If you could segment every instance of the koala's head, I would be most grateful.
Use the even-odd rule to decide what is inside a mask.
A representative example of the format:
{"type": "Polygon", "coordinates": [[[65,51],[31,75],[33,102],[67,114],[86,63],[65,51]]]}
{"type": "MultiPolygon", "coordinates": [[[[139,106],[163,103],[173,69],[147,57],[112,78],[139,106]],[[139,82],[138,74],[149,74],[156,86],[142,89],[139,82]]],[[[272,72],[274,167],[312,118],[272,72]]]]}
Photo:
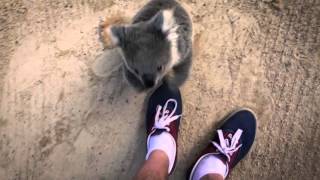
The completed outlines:
{"type": "Polygon", "coordinates": [[[178,61],[176,43],[177,36],[175,31],[176,29],[176,25],[174,21],[172,10],[165,10],[157,13],[154,17],[149,20],[144,22],[140,22],[136,24],[120,26],[111,26],[109,29],[109,34],[113,43],[121,49],[121,53],[123,57],[126,68],[137,77],[146,88],[150,88],[154,86],[167,74],[174,64],[174,61],[178,61]]]}

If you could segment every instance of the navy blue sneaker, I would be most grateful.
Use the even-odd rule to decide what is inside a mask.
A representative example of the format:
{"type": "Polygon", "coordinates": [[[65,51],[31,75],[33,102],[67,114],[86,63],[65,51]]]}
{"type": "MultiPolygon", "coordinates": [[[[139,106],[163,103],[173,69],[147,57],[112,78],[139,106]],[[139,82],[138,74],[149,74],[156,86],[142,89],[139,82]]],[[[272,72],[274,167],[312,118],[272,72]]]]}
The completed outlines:
{"type": "Polygon", "coordinates": [[[155,90],[148,100],[148,104],[146,116],[146,121],[147,143],[147,150],[149,146],[149,140],[152,135],[161,134],[164,130],[171,134],[175,141],[176,148],[175,159],[174,163],[173,163],[172,167],[169,167],[169,175],[174,171],[177,160],[177,147],[178,133],[182,111],[182,101],[180,92],[178,88],[170,87],[165,83],[164,83],[155,90]]]}
{"type": "Polygon", "coordinates": [[[240,109],[230,114],[224,121],[224,122],[220,128],[218,128],[217,132],[214,137],[212,142],[205,148],[201,155],[193,165],[189,175],[189,180],[193,179],[194,172],[197,166],[202,159],[210,155],[214,155],[224,162],[228,168],[224,177],[227,177],[230,173],[231,169],[235,167],[241,159],[243,159],[250,149],[254,141],[256,132],[256,118],[253,112],[249,109],[240,109]]]}

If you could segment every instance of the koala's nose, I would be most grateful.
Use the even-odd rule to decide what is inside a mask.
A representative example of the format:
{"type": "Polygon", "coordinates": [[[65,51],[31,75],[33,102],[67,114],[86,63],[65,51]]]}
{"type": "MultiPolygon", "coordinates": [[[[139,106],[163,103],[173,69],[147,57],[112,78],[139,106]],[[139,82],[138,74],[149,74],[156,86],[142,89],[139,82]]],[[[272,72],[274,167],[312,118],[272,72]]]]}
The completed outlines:
{"type": "Polygon", "coordinates": [[[148,74],[144,74],[142,77],[142,78],[144,82],[145,86],[149,88],[154,86],[155,82],[154,77],[153,76],[148,74]]]}

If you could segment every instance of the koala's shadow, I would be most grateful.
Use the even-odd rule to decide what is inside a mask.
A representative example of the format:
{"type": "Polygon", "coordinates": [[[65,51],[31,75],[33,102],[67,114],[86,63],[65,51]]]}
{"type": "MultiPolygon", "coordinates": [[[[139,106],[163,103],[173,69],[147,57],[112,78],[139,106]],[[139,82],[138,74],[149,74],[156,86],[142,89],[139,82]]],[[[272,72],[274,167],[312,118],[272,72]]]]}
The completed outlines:
{"type": "MultiPolygon", "coordinates": [[[[135,96],[143,94],[146,96],[145,100],[143,104],[144,109],[147,104],[148,97],[152,94],[154,90],[158,88],[162,84],[159,84],[153,88],[149,90],[143,90],[135,88],[128,82],[124,76],[123,63],[122,57],[116,47],[112,49],[105,50],[102,54],[97,57],[91,69],[91,73],[94,77],[94,83],[99,84],[106,87],[100,88],[101,93],[108,91],[109,97],[107,98],[111,100],[114,99],[125,98],[128,96],[135,96]]],[[[112,103],[111,101],[108,102],[112,103]]]]}
{"type": "Polygon", "coordinates": [[[97,58],[91,69],[92,84],[95,88],[92,92],[91,107],[86,118],[85,117],[88,130],[93,123],[100,123],[96,119],[104,120],[104,124],[112,124],[117,125],[119,129],[110,129],[111,132],[100,132],[99,136],[102,134],[107,136],[111,135],[115,132],[120,135],[115,135],[114,139],[121,138],[121,133],[125,133],[122,135],[127,138],[128,145],[126,154],[116,154],[119,152],[114,151],[114,157],[117,157],[121,159],[130,159],[130,161],[125,161],[125,164],[121,164],[122,168],[126,169],[126,174],[114,171],[106,173],[106,175],[110,176],[120,177],[124,179],[134,176],[141,165],[143,163],[146,149],[146,135],[145,116],[149,97],[157,87],[147,91],[140,91],[136,90],[128,83],[123,74],[122,63],[123,63],[120,54],[114,49],[106,50],[99,56],[97,58]],[[107,115],[101,118],[101,114],[107,115]],[[127,134],[130,134],[129,139],[127,134]]]}

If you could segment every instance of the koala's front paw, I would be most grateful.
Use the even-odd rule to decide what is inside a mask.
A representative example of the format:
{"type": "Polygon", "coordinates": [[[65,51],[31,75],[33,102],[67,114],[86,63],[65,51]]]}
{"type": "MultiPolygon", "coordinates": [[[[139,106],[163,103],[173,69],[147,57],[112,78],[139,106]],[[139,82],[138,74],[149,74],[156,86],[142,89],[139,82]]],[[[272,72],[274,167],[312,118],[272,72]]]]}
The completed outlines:
{"type": "Polygon", "coordinates": [[[132,73],[124,67],[123,66],[124,75],[127,80],[131,86],[132,85],[138,92],[144,91],[142,90],[145,90],[145,87],[144,86],[138,78],[132,73]]]}
{"type": "Polygon", "coordinates": [[[104,49],[106,46],[104,34],[104,25],[105,19],[103,17],[99,17],[99,22],[97,30],[98,34],[98,40],[99,40],[103,47],[104,49]]]}
{"type": "Polygon", "coordinates": [[[108,16],[108,17],[103,18],[101,16],[99,19],[98,32],[99,40],[102,44],[104,49],[109,48],[113,48],[114,46],[112,43],[109,33],[109,28],[113,25],[117,25],[124,24],[128,22],[128,19],[120,15],[120,13],[117,14],[108,16]]]}

